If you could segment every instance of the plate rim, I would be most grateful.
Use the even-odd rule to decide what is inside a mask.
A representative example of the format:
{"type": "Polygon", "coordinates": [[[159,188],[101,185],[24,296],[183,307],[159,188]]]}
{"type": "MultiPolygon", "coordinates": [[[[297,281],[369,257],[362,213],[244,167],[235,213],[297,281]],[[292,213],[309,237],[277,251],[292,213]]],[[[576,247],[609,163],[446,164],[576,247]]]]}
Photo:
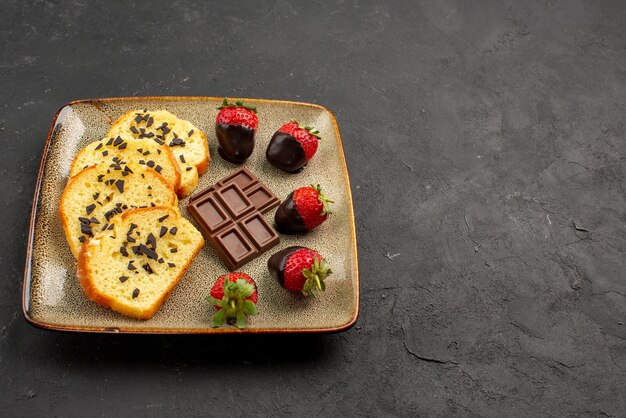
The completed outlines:
{"type": "Polygon", "coordinates": [[[115,327],[81,326],[54,324],[36,320],[30,314],[30,294],[32,279],[32,265],[34,246],[35,225],[38,207],[45,171],[45,167],[53,135],[63,119],[62,114],[65,109],[81,104],[89,104],[99,108],[100,103],[121,101],[126,102],[148,100],[202,101],[211,100],[222,100],[223,97],[211,96],[125,96],[123,97],[93,98],[81,99],[68,102],[59,108],[53,118],[44,145],[36,182],[31,209],[22,292],[22,312],[27,322],[36,327],[47,330],[71,332],[123,334],[146,334],[151,335],[174,334],[194,334],[198,335],[223,334],[313,334],[341,332],[350,329],[357,321],[360,309],[360,278],[358,268],[358,254],[355,219],[350,180],[341,136],[335,115],[326,107],[318,104],[286,100],[258,98],[247,98],[229,97],[229,99],[254,101],[266,103],[310,107],[326,112],[331,119],[340,153],[341,166],[348,191],[347,200],[350,218],[350,241],[354,257],[352,268],[356,282],[354,288],[355,304],[350,319],[344,324],[334,327],[302,328],[248,328],[241,330],[234,327],[214,328],[152,328],[144,327],[137,328],[115,327]]]}

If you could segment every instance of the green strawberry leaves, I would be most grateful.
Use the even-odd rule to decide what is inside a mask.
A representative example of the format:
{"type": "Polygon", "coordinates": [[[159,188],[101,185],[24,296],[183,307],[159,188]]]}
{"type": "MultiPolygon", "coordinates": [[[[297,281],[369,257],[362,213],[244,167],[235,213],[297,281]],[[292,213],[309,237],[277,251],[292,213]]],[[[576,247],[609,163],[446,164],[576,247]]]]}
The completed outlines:
{"type": "Polygon", "coordinates": [[[221,110],[228,107],[241,107],[252,111],[257,114],[257,110],[256,107],[249,106],[244,104],[242,99],[234,102],[236,103],[229,103],[227,98],[224,98],[222,104],[218,109],[221,110]]]}
{"type": "Polygon", "coordinates": [[[318,139],[320,139],[319,132],[319,130],[317,130],[313,127],[309,126],[304,126],[306,127],[302,128],[309,132],[309,134],[313,135],[314,136],[318,139]]]}
{"type": "Polygon", "coordinates": [[[234,320],[236,325],[240,329],[244,329],[246,325],[247,315],[253,316],[258,314],[256,306],[252,301],[248,299],[256,290],[254,285],[241,278],[234,282],[230,281],[226,277],[224,287],[224,294],[223,299],[219,300],[211,296],[207,297],[208,302],[213,305],[219,307],[219,311],[212,317],[212,327],[220,327],[226,322],[234,320]]]}
{"type": "Polygon", "coordinates": [[[324,216],[332,213],[330,206],[330,203],[335,203],[335,202],[329,199],[323,194],[322,193],[321,188],[319,184],[315,185],[311,184],[310,187],[317,191],[318,195],[318,199],[322,204],[322,210],[320,214],[320,216],[324,216]]]}
{"type": "Polygon", "coordinates": [[[212,323],[213,327],[220,327],[225,322],[226,316],[226,309],[222,309],[216,313],[213,317],[212,319],[212,323]]]}
{"type": "Polygon", "coordinates": [[[236,326],[240,329],[244,329],[246,324],[246,318],[245,314],[241,311],[238,311],[236,317],[236,326]]]}
{"type": "Polygon", "coordinates": [[[332,272],[325,259],[323,258],[314,257],[314,262],[310,269],[304,269],[302,273],[306,280],[301,293],[305,296],[309,296],[316,298],[315,290],[325,291],[326,286],[325,284],[325,280],[332,272]]]}
{"type": "Polygon", "coordinates": [[[244,303],[244,312],[249,315],[257,315],[258,312],[256,306],[253,302],[249,300],[245,300],[244,303]]]}

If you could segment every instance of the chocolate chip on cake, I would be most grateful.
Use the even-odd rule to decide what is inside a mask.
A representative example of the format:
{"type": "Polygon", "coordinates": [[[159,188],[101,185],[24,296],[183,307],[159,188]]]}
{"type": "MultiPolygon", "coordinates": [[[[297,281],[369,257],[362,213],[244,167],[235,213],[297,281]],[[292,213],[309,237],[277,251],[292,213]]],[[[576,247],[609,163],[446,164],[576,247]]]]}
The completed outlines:
{"type": "Polygon", "coordinates": [[[122,179],[115,181],[115,184],[119,192],[122,193],[124,192],[124,180],[120,180],[122,179]]]}

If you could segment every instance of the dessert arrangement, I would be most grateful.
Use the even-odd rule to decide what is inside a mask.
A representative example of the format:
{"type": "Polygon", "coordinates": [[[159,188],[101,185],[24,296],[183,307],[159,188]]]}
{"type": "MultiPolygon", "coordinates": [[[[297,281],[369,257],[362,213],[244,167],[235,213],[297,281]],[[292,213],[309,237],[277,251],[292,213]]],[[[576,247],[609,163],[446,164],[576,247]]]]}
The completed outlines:
{"type": "MultiPolygon", "coordinates": [[[[320,185],[296,187],[281,201],[259,177],[241,164],[253,155],[260,121],[255,108],[238,101],[231,103],[225,98],[214,121],[218,155],[235,166],[231,173],[208,187],[195,193],[201,175],[209,169],[210,156],[207,135],[190,122],[162,109],[132,110],[113,122],[106,136],[85,146],[74,157],[59,206],[60,219],[71,251],[77,262],[77,277],[85,294],[95,302],[123,315],[144,320],[154,316],[171,294],[207,241],[230,273],[218,277],[213,285],[210,271],[206,273],[207,309],[211,306],[216,310],[210,324],[214,327],[233,325],[242,330],[252,316],[265,314],[257,311],[259,292],[255,281],[246,271],[246,263],[265,254],[280,243],[280,234],[295,236],[299,243],[306,244],[306,234],[329,219],[331,200],[323,194],[320,185]],[[178,198],[190,196],[186,209],[193,223],[181,215],[178,198]],[[275,208],[273,222],[265,218],[275,208]]],[[[326,288],[326,280],[332,272],[326,259],[316,250],[297,245],[286,248],[267,256],[267,277],[256,276],[256,281],[271,278],[278,289],[313,298],[326,288]]],[[[269,141],[265,155],[268,164],[294,176],[304,170],[318,150],[319,131],[290,120],[280,126],[269,141]]]]}

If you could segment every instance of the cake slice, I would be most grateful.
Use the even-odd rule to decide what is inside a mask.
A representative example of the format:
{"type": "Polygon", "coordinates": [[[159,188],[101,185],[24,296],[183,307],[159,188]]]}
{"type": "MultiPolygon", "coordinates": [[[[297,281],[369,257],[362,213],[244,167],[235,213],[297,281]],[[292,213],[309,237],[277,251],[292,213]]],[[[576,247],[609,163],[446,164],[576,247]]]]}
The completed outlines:
{"type": "Polygon", "coordinates": [[[85,244],[79,256],[77,274],[82,287],[89,298],[101,305],[127,316],[140,319],[149,319],[155,314],[169,296],[204,244],[201,233],[188,221],[171,208],[165,207],[155,207],[127,211],[112,220],[113,229],[100,232],[85,244]]]}
{"type": "Polygon", "coordinates": [[[59,213],[68,243],[74,256],[78,257],[83,243],[100,231],[110,232],[112,218],[128,209],[155,206],[168,206],[175,207],[178,212],[178,200],[175,192],[160,174],[148,167],[135,164],[121,164],[117,159],[110,164],[102,163],[85,169],[69,180],[60,200],[59,213]]]}
{"type": "Polygon", "coordinates": [[[112,162],[116,158],[124,162],[133,162],[150,167],[162,175],[171,187],[176,191],[180,185],[180,171],[173,154],[167,145],[160,145],[148,138],[136,139],[128,135],[119,135],[115,137],[106,138],[92,142],[78,152],[71,163],[70,176],[74,176],[87,167],[103,162],[112,162]]]}
{"type": "Polygon", "coordinates": [[[209,154],[206,134],[196,127],[190,122],[179,118],[167,111],[162,110],[150,111],[133,110],[127,113],[114,122],[106,137],[115,137],[122,134],[129,135],[135,138],[148,138],[159,144],[164,144],[170,147],[180,168],[181,180],[178,195],[182,197],[189,195],[197,187],[199,175],[207,170],[210,158],[209,154]]]}

